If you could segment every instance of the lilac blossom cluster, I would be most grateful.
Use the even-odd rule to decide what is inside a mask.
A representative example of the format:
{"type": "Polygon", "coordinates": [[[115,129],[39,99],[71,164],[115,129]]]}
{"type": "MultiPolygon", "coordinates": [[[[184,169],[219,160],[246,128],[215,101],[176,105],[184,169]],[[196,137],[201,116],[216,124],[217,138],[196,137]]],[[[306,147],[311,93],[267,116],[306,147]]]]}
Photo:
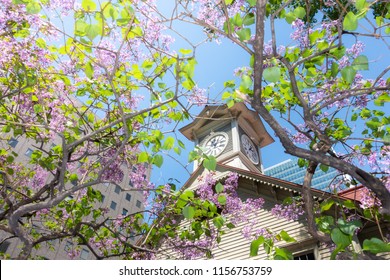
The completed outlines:
{"type": "Polygon", "coordinates": [[[251,236],[260,234],[259,229],[256,229],[256,214],[263,206],[265,202],[263,198],[249,198],[244,201],[238,195],[237,190],[239,177],[237,173],[230,173],[223,183],[223,192],[217,193],[215,191],[215,186],[217,182],[213,177],[213,173],[208,173],[205,177],[202,183],[198,188],[197,193],[202,199],[206,199],[216,204],[222,211],[222,215],[228,218],[229,222],[237,226],[240,224],[246,224],[241,232],[245,238],[249,238],[251,236]],[[222,206],[218,200],[218,196],[222,194],[226,196],[226,203],[222,206]]]}
{"type": "Polygon", "coordinates": [[[32,176],[30,184],[32,189],[37,191],[42,188],[45,184],[48,178],[49,174],[49,172],[40,166],[38,166],[40,165],[36,166],[34,175],[32,176]]]}
{"type": "Polygon", "coordinates": [[[369,208],[378,207],[382,206],[380,200],[376,197],[374,193],[367,188],[363,188],[361,192],[360,204],[361,208],[365,209],[369,208]]]}
{"type": "Polygon", "coordinates": [[[274,239],[274,235],[273,234],[269,229],[265,228],[256,228],[256,223],[250,223],[249,225],[245,225],[241,231],[241,233],[245,239],[250,240],[250,241],[258,238],[261,236],[268,239],[274,239]]]}
{"type": "Polygon", "coordinates": [[[311,44],[309,37],[310,34],[316,31],[320,31],[325,30],[325,37],[324,39],[328,42],[332,42],[335,38],[337,27],[338,21],[325,21],[321,23],[321,27],[316,29],[309,27],[300,19],[296,19],[291,25],[294,31],[291,33],[290,38],[295,41],[297,41],[301,49],[310,48],[311,44]]]}
{"type": "Polygon", "coordinates": [[[100,161],[101,165],[104,169],[101,178],[104,181],[110,181],[118,183],[122,182],[124,177],[124,173],[122,169],[122,160],[119,155],[116,155],[117,151],[117,150],[112,148],[108,150],[101,156],[100,161]]]}
{"type": "MultiPolygon", "coordinates": [[[[25,66],[33,68],[39,68],[47,66],[49,62],[48,58],[49,54],[49,51],[36,45],[34,38],[38,36],[39,32],[32,32],[24,38],[17,38],[12,35],[14,30],[21,29],[25,24],[29,25],[31,30],[43,30],[42,27],[44,23],[38,14],[36,15],[27,13],[23,5],[14,4],[13,1],[5,0],[0,0],[0,30],[3,30],[2,35],[0,37],[0,49],[2,50],[2,54],[0,57],[0,67],[6,69],[15,63],[23,63],[25,66]]],[[[0,76],[2,76],[1,71],[0,76]]]]}
{"type": "Polygon", "coordinates": [[[290,221],[294,221],[299,220],[300,216],[304,215],[304,211],[301,202],[297,202],[295,199],[291,202],[293,203],[285,204],[277,204],[271,209],[271,213],[275,216],[279,218],[283,218],[288,220],[290,221]]]}
{"type": "Polygon", "coordinates": [[[346,49],[346,53],[339,61],[338,60],[340,69],[347,67],[345,66],[350,66],[355,58],[359,56],[364,51],[365,45],[360,41],[358,41],[354,44],[350,47],[351,48],[346,49]]]}
{"type": "Polygon", "coordinates": [[[301,49],[308,48],[310,45],[309,34],[314,31],[313,30],[305,25],[303,21],[299,19],[297,19],[291,25],[294,31],[290,34],[290,38],[293,40],[298,42],[301,49]]]}
{"type": "Polygon", "coordinates": [[[206,105],[208,101],[208,97],[206,95],[206,89],[200,88],[199,88],[196,84],[192,90],[192,91],[188,97],[188,100],[190,104],[192,104],[200,106],[206,105]]]}
{"type": "Polygon", "coordinates": [[[215,233],[212,232],[210,235],[203,238],[199,240],[192,241],[188,240],[183,240],[178,237],[171,241],[174,245],[174,251],[178,254],[180,259],[190,260],[197,259],[204,257],[205,253],[215,247],[217,243],[215,233]]]}
{"type": "Polygon", "coordinates": [[[50,0],[49,3],[49,8],[55,10],[59,10],[62,16],[65,16],[69,14],[71,10],[72,10],[75,8],[75,4],[76,0],[50,0]]]}
{"type": "Polygon", "coordinates": [[[248,76],[252,76],[253,72],[251,68],[246,66],[242,67],[240,67],[233,70],[233,74],[238,77],[242,78],[244,75],[248,76]]]}
{"type": "MultiPolygon", "coordinates": [[[[224,23],[226,20],[226,16],[224,12],[223,13],[223,8],[222,4],[218,1],[210,0],[198,0],[197,3],[198,4],[197,19],[202,21],[210,25],[218,28],[222,28],[224,23]]],[[[226,7],[227,9],[228,16],[231,17],[235,15],[240,12],[242,8],[246,5],[246,0],[236,0],[226,7]]]]}

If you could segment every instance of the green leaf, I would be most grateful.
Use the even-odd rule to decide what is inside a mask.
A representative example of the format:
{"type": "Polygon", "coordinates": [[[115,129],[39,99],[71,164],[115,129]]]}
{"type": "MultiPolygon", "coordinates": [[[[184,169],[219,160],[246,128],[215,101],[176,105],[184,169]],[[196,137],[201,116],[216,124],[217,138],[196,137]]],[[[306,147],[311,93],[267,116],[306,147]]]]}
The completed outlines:
{"type": "Polygon", "coordinates": [[[175,141],[175,140],[172,136],[168,136],[170,137],[167,137],[162,147],[162,149],[167,150],[169,150],[173,148],[175,141]]]}
{"type": "Polygon", "coordinates": [[[383,105],[387,102],[390,102],[390,96],[387,92],[383,92],[379,97],[374,100],[374,104],[377,106],[385,106],[383,105]]]}
{"type": "Polygon", "coordinates": [[[74,173],[70,175],[69,178],[70,181],[78,181],[78,175],[74,173]]]}
{"type": "Polygon", "coordinates": [[[277,82],[280,80],[281,72],[280,68],[275,66],[273,67],[271,67],[264,69],[263,74],[264,79],[270,82],[276,83],[277,82]]]}
{"type": "Polygon", "coordinates": [[[178,147],[174,147],[173,149],[176,154],[181,155],[181,149],[178,147]]]}
{"type": "Polygon", "coordinates": [[[226,224],[226,227],[230,229],[232,229],[236,227],[234,224],[230,223],[226,224]]]}
{"type": "Polygon", "coordinates": [[[184,55],[187,55],[192,53],[192,50],[190,49],[181,49],[178,51],[184,55]]]}
{"type": "Polygon", "coordinates": [[[329,234],[330,232],[331,226],[335,225],[334,224],[334,218],[331,216],[321,216],[317,218],[316,219],[316,224],[317,224],[319,229],[323,232],[329,234]]]}
{"type": "Polygon", "coordinates": [[[152,163],[158,167],[161,167],[163,163],[163,156],[161,155],[155,155],[153,158],[153,159],[152,163]]]}
{"type": "Polygon", "coordinates": [[[362,227],[362,222],[359,220],[353,220],[348,222],[342,219],[339,219],[338,221],[338,225],[341,231],[346,234],[352,236],[358,228],[362,227]]]}
{"type": "Polygon", "coordinates": [[[331,73],[332,77],[336,77],[338,73],[339,69],[339,65],[335,62],[333,62],[331,68],[331,73]]]}
{"type": "Polygon", "coordinates": [[[137,162],[140,163],[148,162],[149,158],[149,154],[145,151],[144,151],[140,153],[139,152],[137,162]]]}
{"type": "Polygon", "coordinates": [[[96,3],[92,0],[83,0],[81,6],[82,4],[82,8],[86,11],[91,11],[96,10],[96,3]]]}
{"type": "Polygon", "coordinates": [[[213,220],[213,224],[219,229],[223,226],[225,221],[224,221],[223,217],[219,216],[217,218],[216,216],[213,220]]]}
{"type": "Polygon", "coordinates": [[[297,16],[292,12],[289,12],[287,13],[285,18],[287,23],[289,24],[293,24],[291,23],[296,20],[297,16]]]}
{"type": "Polygon", "coordinates": [[[249,89],[252,85],[252,78],[247,75],[243,75],[242,77],[241,86],[245,88],[245,89],[249,89]]]}
{"type": "Polygon", "coordinates": [[[232,108],[235,104],[235,103],[234,99],[229,99],[231,100],[228,100],[226,104],[227,104],[228,108],[232,108]]]}
{"type": "Polygon", "coordinates": [[[87,25],[85,29],[86,35],[91,41],[99,35],[101,34],[101,27],[100,27],[97,25],[87,25]]]}
{"type": "Polygon", "coordinates": [[[238,13],[232,18],[233,22],[232,22],[235,26],[240,27],[241,27],[243,23],[243,19],[240,14],[241,13],[238,13]]]}
{"type": "Polygon", "coordinates": [[[8,155],[6,159],[7,163],[12,163],[14,161],[14,157],[9,155],[9,157],[8,155]]]}
{"type": "Polygon", "coordinates": [[[193,218],[195,214],[195,210],[194,207],[190,206],[186,206],[184,207],[182,212],[185,218],[187,219],[191,219],[193,218]]]}
{"type": "Polygon", "coordinates": [[[364,251],[368,251],[374,254],[388,252],[390,252],[390,243],[386,243],[381,240],[377,238],[372,238],[370,239],[364,240],[363,245],[363,249],[364,251]]]}
{"type": "Polygon", "coordinates": [[[298,165],[301,169],[302,168],[306,166],[306,160],[301,158],[299,158],[298,161],[298,165]]]}
{"type": "Polygon", "coordinates": [[[199,157],[199,155],[197,151],[190,151],[188,158],[188,161],[191,162],[198,159],[199,157]]]}
{"type": "Polygon", "coordinates": [[[226,200],[227,200],[225,195],[221,194],[218,196],[218,201],[221,205],[225,205],[226,204],[226,200]]]}
{"type": "Polygon", "coordinates": [[[88,61],[85,66],[85,73],[88,78],[91,79],[93,78],[94,70],[92,63],[89,61],[88,61]]]}
{"type": "Polygon", "coordinates": [[[343,206],[349,209],[357,209],[357,208],[354,202],[350,200],[347,200],[343,202],[343,206]]]}
{"type": "Polygon", "coordinates": [[[295,239],[289,235],[286,231],[282,230],[280,233],[280,236],[284,241],[289,242],[296,242],[296,239],[295,239]]]}
{"type": "Polygon", "coordinates": [[[111,3],[107,2],[104,2],[102,5],[103,14],[105,18],[109,18],[110,17],[114,19],[116,19],[118,12],[111,3]]]}
{"type": "Polygon", "coordinates": [[[365,5],[366,1],[367,0],[356,0],[355,3],[356,8],[359,10],[363,9],[365,5]]]}
{"type": "Polygon", "coordinates": [[[287,249],[281,248],[277,248],[276,246],[275,250],[275,254],[274,259],[277,260],[293,260],[294,258],[291,252],[290,253],[287,249]]]}
{"type": "Polygon", "coordinates": [[[83,20],[77,20],[75,23],[75,35],[78,36],[84,36],[86,33],[86,29],[88,26],[88,24],[83,20]]]}
{"type": "Polygon", "coordinates": [[[233,80],[228,80],[230,81],[227,81],[224,83],[224,87],[234,88],[235,86],[235,81],[233,80]]]}
{"type": "Polygon", "coordinates": [[[358,25],[358,18],[352,11],[348,12],[344,19],[343,24],[343,28],[344,30],[353,31],[357,29],[358,25]]]}
{"type": "Polygon", "coordinates": [[[242,41],[248,41],[251,37],[251,29],[249,28],[243,28],[237,31],[236,32],[236,33],[238,36],[241,42],[242,41]]]}
{"type": "Polygon", "coordinates": [[[254,7],[256,4],[257,0],[247,0],[247,1],[251,7],[254,7]]]}
{"type": "Polygon", "coordinates": [[[41,7],[40,4],[33,1],[30,1],[26,6],[26,11],[30,14],[36,14],[40,12],[41,11],[41,7]]]}
{"type": "Polygon", "coordinates": [[[327,172],[329,170],[329,166],[322,164],[320,164],[319,168],[320,166],[320,168],[323,172],[327,172]]]}
{"type": "Polygon", "coordinates": [[[224,0],[226,5],[230,5],[234,0],[224,0]]]}
{"type": "Polygon", "coordinates": [[[304,18],[306,14],[306,10],[302,7],[298,7],[293,11],[295,12],[293,12],[295,16],[301,19],[303,19],[304,18]]]}
{"type": "Polygon", "coordinates": [[[188,203],[189,199],[195,198],[194,197],[194,192],[191,190],[187,190],[183,193],[182,193],[177,201],[177,207],[183,207],[188,203]]]}
{"type": "Polygon", "coordinates": [[[350,245],[351,243],[352,237],[343,233],[339,228],[334,228],[331,232],[331,237],[332,241],[336,244],[336,246],[343,249],[350,245]]]}
{"type": "Polygon", "coordinates": [[[215,187],[216,192],[219,193],[223,192],[224,191],[224,187],[219,181],[215,187]]]}
{"type": "Polygon", "coordinates": [[[180,140],[178,140],[178,143],[181,148],[185,149],[185,144],[180,140]]]}
{"type": "Polygon", "coordinates": [[[252,13],[247,14],[244,18],[243,23],[246,27],[247,26],[251,25],[255,23],[255,15],[252,13]]]}
{"type": "Polygon", "coordinates": [[[373,118],[373,119],[366,122],[367,127],[373,130],[373,131],[377,131],[379,127],[383,126],[382,125],[381,122],[379,122],[378,118],[373,118]]]}
{"type": "Polygon", "coordinates": [[[333,206],[335,202],[332,200],[326,200],[324,201],[320,204],[321,212],[323,212],[328,210],[333,206]]]}
{"type": "Polygon", "coordinates": [[[356,74],[356,70],[351,66],[347,66],[341,70],[341,74],[344,80],[349,84],[350,84],[354,81],[356,74]]]}
{"type": "Polygon", "coordinates": [[[211,157],[211,156],[209,157],[204,159],[203,162],[203,166],[207,169],[211,171],[214,171],[216,168],[216,162],[217,164],[215,157],[211,157]]]}
{"type": "Polygon", "coordinates": [[[253,257],[258,255],[258,250],[260,245],[264,243],[265,240],[263,236],[261,236],[257,239],[252,241],[250,247],[250,256],[253,257]]]}
{"type": "Polygon", "coordinates": [[[355,70],[369,70],[368,58],[364,55],[360,55],[353,61],[352,66],[355,70]]]}

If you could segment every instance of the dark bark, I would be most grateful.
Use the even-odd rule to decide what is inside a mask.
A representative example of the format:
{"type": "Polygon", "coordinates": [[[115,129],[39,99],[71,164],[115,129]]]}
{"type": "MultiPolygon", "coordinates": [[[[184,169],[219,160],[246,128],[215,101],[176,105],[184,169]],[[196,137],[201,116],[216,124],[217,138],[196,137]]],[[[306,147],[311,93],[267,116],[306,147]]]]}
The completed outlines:
{"type": "Polygon", "coordinates": [[[305,175],[302,190],[302,196],[304,203],[304,207],[306,215],[308,226],[308,230],[311,235],[319,241],[326,243],[331,242],[330,236],[323,233],[317,230],[317,225],[316,227],[314,212],[313,213],[314,206],[314,202],[313,197],[311,191],[311,183],[316,169],[319,163],[314,162],[310,162],[305,175]]]}

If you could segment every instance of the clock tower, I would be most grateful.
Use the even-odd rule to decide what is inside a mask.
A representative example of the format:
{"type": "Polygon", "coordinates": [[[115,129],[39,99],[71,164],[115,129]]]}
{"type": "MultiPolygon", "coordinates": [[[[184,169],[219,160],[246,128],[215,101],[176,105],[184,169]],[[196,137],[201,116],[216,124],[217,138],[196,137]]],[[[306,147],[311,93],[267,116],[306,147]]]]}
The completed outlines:
{"type": "MultiPolygon", "coordinates": [[[[181,133],[196,144],[207,155],[216,157],[218,163],[227,165],[258,173],[262,173],[262,165],[260,149],[270,144],[274,141],[265,129],[264,126],[257,113],[247,108],[244,103],[236,103],[233,107],[229,108],[225,105],[217,106],[206,106],[193,122],[180,129],[181,133]]],[[[199,163],[195,161],[194,170],[198,167],[199,163]]]]}

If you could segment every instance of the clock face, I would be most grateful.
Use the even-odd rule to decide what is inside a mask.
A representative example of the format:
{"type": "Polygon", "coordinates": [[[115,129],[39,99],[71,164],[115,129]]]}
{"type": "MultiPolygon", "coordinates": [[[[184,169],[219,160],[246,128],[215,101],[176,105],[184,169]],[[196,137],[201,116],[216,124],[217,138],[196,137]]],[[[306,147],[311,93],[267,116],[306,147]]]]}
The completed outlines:
{"type": "Polygon", "coordinates": [[[217,156],[223,152],[227,145],[228,141],[228,137],[226,133],[218,132],[220,133],[216,133],[209,137],[209,138],[204,145],[204,153],[207,155],[216,157],[217,156]]]}
{"type": "Polygon", "coordinates": [[[241,136],[241,140],[244,152],[245,152],[246,156],[250,159],[252,163],[257,164],[255,165],[259,164],[259,156],[257,151],[257,147],[255,145],[251,140],[246,134],[242,134],[241,136]]]}

